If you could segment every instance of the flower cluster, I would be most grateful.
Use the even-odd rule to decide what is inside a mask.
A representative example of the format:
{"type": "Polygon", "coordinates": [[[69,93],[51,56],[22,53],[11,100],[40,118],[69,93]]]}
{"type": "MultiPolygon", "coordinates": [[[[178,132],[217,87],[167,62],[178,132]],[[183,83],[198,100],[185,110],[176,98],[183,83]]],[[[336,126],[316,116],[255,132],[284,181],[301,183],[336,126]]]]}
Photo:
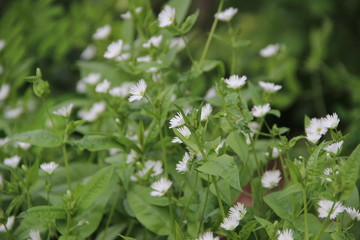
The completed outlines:
{"type": "Polygon", "coordinates": [[[333,129],[337,127],[340,121],[337,114],[333,113],[332,115],[328,115],[324,118],[312,118],[309,123],[305,130],[307,139],[312,143],[316,143],[321,137],[323,135],[327,133],[328,129],[333,129]]]}
{"type": "Polygon", "coordinates": [[[247,211],[244,205],[240,203],[237,203],[237,204],[230,208],[229,211],[228,217],[225,218],[221,224],[220,227],[226,230],[233,230],[239,225],[240,221],[245,215],[247,211]]]}

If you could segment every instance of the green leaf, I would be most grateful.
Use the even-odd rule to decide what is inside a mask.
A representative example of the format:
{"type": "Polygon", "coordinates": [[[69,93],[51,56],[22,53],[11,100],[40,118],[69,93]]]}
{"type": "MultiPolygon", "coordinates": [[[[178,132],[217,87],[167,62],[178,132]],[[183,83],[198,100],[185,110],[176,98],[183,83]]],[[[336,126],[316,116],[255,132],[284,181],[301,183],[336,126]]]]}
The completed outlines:
{"type": "Polygon", "coordinates": [[[184,34],[185,34],[190,31],[193,26],[195,23],[197,19],[199,14],[199,10],[196,11],[196,12],[186,18],[186,19],[182,24],[180,28],[183,35],[184,34]]]}
{"type": "Polygon", "coordinates": [[[227,139],[227,142],[230,147],[239,157],[245,163],[248,157],[249,148],[247,144],[246,145],[246,140],[244,135],[233,131],[233,132],[230,133],[227,139]]]}
{"type": "Polygon", "coordinates": [[[142,149],[141,151],[140,148],[134,143],[135,142],[131,140],[124,136],[121,136],[118,135],[114,136],[114,139],[119,143],[129,148],[134,150],[139,153],[142,153],[142,149]]]}
{"type": "Polygon", "coordinates": [[[49,206],[36,206],[38,207],[33,207],[28,209],[27,211],[22,213],[20,216],[21,217],[35,216],[40,218],[55,219],[66,219],[67,215],[65,209],[61,207],[49,206]]]}
{"type": "Polygon", "coordinates": [[[117,234],[125,240],[137,240],[135,238],[127,237],[123,235],[119,234],[117,234]]]}
{"type": "Polygon", "coordinates": [[[190,6],[191,2],[191,0],[171,0],[165,5],[168,5],[176,9],[175,14],[176,21],[179,23],[181,23],[185,17],[188,10],[190,6]]]}
{"type": "Polygon", "coordinates": [[[98,197],[103,192],[110,180],[112,176],[114,169],[113,167],[107,167],[97,172],[92,178],[84,187],[80,189],[80,192],[75,192],[76,197],[75,197],[77,205],[77,214],[79,215],[88,209],[90,206],[98,197]]]}
{"type": "Polygon", "coordinates": [[[41,97],[39,98],[43,98],[45,97],[50,93],[50,89],[49,84],[48,82],[41,79],[37,79],[33,84],[33,90],[36,96],[41,97]]]}
{"type": "Polygon", "coordinates": [[[272,109],[267,113],[274,115],[279,118],[280,118],[281,114],[279,110],[273,109],[272,109]]]}
{"type": "Polygon", "coordinates": [[[288,169],[290,173],[291,179],[294,182],[298,184],[303,185],[303,180],[300,172],[298,168],[291,160],[287,159],[286,162],[286,166],[288,169]]]}
{"type": "Polygon", "coordinates": [[[169,109],[172,103],[171,99],[174,91],[175,89],[175,85],[173,85],[163,90],[165,91],[161,92],[157,98],[161,104],[160,108],[159,106],[161,112],[160,113],[160,125],[163,126],[163,125],[167,119],[167,114],[168,116],[169,109]]]}
{"type": "Polygon", "coordinates": [[[307,177],[311,182],[312,178],[314,178],[318,177],[322,172],[324,170],[320,166],[324,160],[324,157],[319,156],[323,148],[324,148],[325,142],[323,142],[315,149],[309,158],[309,159],[306,166],[307,176],[307,177]]]}
{"type": "Polygon", "coordinates": [[[44,147],[57,147],[62,145],[60,144],[62,144],[60,140],[56,135],[49,131],[44,129],[39,129],[37,130],[29,131],[14,135],[12,138],[15,141],[17,141],[29,143],[35,146],[44,147]]]}
{"type": "Polygon", "coordinates": [[[39,159],[36,159],[35,163],[33,165],[29,170],[26,176],[26,183],[28,187],[32,186],[33,185],[37,182],[39,169],[39,159]]]}
{"type": "Polygon", "coordinates": [[[266,231],[270,239],[275,239],[276,235],[276,229],[274,225],[275,224],[273,224],[267,220],[256,216],[254,216],[254,217],[257,221],[266,231]]]}
{"type": "Polygon", "coordinates": [[[205,162],[203,165],[198,168],[199,171],[212,175],[221,177],[233,187],[236,189],[241,190],[238,166],[236,164],[234,160],[231,156],[225,154],[221,156],[209,158],[209,161],[205,162]]]}
{"type": "Polygon", "coordinates": [[[360,145],[358,145],[354,151],[351,154],[347,160],[342,162],[340,169],[341,183],[341,193],[340,200],[346,200],[352,193],[357,180],[359,178],[360,156],[360,145]]]}
{"type": "Polygon", "coordinates": [[[88,136],[84,136],[81,140],[75,142],[75,144],[80,147],[90,151],[95,151],[106,150],[112,148],[122,148],[122,144],[121,146],[113,137],[97,135],[86,135],[88,136]]]}
{"type": "Polygon", "coordinates": [[[246,240],[250,237],[251,233],[256,231],[256,226],[257,228],[258,222],[256,220],[252,220],[252,221],[246,223],[242,228],[239,234],[240,237],[241,235],[241,240],[246,240]]]}

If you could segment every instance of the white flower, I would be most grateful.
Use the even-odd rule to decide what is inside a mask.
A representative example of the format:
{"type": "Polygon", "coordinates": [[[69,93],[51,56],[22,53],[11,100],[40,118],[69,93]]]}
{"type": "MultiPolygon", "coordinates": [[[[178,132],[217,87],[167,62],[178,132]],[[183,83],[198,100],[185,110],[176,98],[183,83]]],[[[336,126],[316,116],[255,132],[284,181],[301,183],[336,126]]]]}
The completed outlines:
{"type": "Polygon", "coordinates": [[[5,46],[6,42],[6,41],[2,39],[0,39],[0,53],[5,46]]]}
{"type": "Polygon", "coordinates": [[[345,207],[346,212],[347,212],[352,220],[355,220],[360,221],[360,214],[359,210],[354,209],[356,208],[349,207],[345,207]]]}
{"type": "Polygon", "coordinates": [[[215,88],[213,87],[209,89],[206,94],[204,98],[207,100],[213,98],[217,96],[217,93],[215,88]]]}
{"type": "Polygon", "coordinates": [[[177,137],[174,137],[171,142],[174,143],[182,143],[181,139],[177,137]]]}
{"type": "Polygon", "coordinates": [[[318,211],[319,213],[319,217],[322,218],[327,218],[330,214],[330,219],[335,219],[337,215],[345,210],[345,207],[340,203],[342,202],[336,202],[334,205],[334,202],[330,200],[320,200],[318,203],[319,207],[318,211]]]}
{"type": "Polygon", "coordinates": [[[106,79],[105,80],[98,84],[97,85],[95,89],[95,92],[100,93],[107,93],[110,87],[111,83],[106,79]]]}
{"type": "Polygon", "coordinates": [[[264,117],[270,110],[271,109],[270,104],[266,103],[268,104],[254,106],[251,111],[254,117],[259,117],[257,118],[264,117]]]}
{"type": "Polygon", "coordinates": [[[124,53],[120,55],[115,58],[115,61],[120,62],[129,60],[131,56],[130,53],[124,53]]]}
{"type": "MultiPolygon", "coordinates": [[[[325,170],[324,168],[323,174],[329,176],[333,175],[334,173],[332,169],[333,168],[326,168],[325,170]]],[[[326,181],[331,182],[333,181],[332,178],[325,178],[326,181]]]]}
{"type": "Polygon", "coordinates": [[[268,82],[259,81],[259,83],[258,83],[261,88],[267,92],[272,93],[279,91],[282,87],[281,85],[275,85],[274,83],[268,82]]]}
{"type": "Polygon", "coordinates": [[[164,178],[162,178],[159,180],[154,182],[151,186],[151,187],[154,191],[150,192],[151,196],[163,196],[168,190],[171,186],[172,185],[172,181],[169,180],[164,178]]]}
{"type": "Polygon", "coordinates": [[[279,157],[279,153],[282,151],[276,147],[273,147],[271,153],[271,157],[274,158],[278,158],[279,157]]]}
{"type": "Polygon", "coordinates": [[[120,18],[127,19],[131,19],[131,13],[128,11],[120,15],[122,17],[120,18]]]}
{"type": "Polygon", "coordinates": [[[228,78],[229,79],[224,79],[224,81],[227,85],[228,89],[229,88],[237,89],[245,85],[247,78],[245,75],[240,78],[238,75],[233,75],[228,78]]]}
{"type": "Polygon", "coordinates": [[[112,88],[109,92],[110,94],[111,95],[115,97],[119,97],[123,98],[129,95],[129,90],[133,85],[133,83],[129,82],[124,82],[123,84],[117,87],[112,88]]]}
{"type": "Polygon", "coordinates": [[[31,144],[23,142],[16,142],[16,145],[20,147],[20,148],[24,150],[28,150],[31,146],[31,144]]]}
{"type": "Polygon", "coordinates": [[[314,132],[310,133],[307,133],[307,137],[306,135],[307,140],[313,143],[315,143],[321,138],[321,134],[314,132]]]}
{"type": "Polygon", "coordinates": [[[185,48],[186,44],[183,38],[179,37],[175,37],[177,38],[173,38],[170,43],[170,46],[169,44],[170,49],[175,48],[177,48],[179,51],[185,48]]]}
{"type": "Polygon", "coordinates": [[[289,229],[286,229],[282,231],[278,230],[277,232],[278,236],[277,240],[293,240],[293,234],[294,234],[293,230],[289,229]]]}
{"type": "Polygon", "coordinates": [[[40,232],[39,231],[31,230],[29,234],[29,235],[31,239],[32,240],[41,240],[40,232]]]}
{"type": "Polygon", "coordinates": [[[20,106],[21,107],[11,108],[7,108],[4,114],[4,117],[8,119],[15,119],[19,117],[23,112],[23,108],[20,106]]]}
{"type": "Polygon", "coordinates": [[[120,152],[121,152],[121,150],[116,148],[112,148],[108,149],[109,154],[112,156],[120,152]]]}
{"type": "Polygon", "coordinates": [[[95,120],[101,113],[105,111],[106,105],[104,102],[97,102],[99,103],[94,103],[90,110],[83,110],[79,111],[78,116],[82,119],[91,122],[95,120]]]}
{"type": "Polygon", "coordinates": [[[15,220],[15,216],[10,216],[10,218],[9,216],[5,225],[4,227],[4,224],[1,224],[0,226],[0,232],[5,232],[11,230],[13,226],[15,220]]]}
{"type": "Polygon", "coordinates": [[[218,155],[221,148],[222,148],[225,143],[226,140],[224,139],[223,140],[222,139],[216,148],[215,151],[218,155]]]}
{"type": "Polygon", "coordinates": [[[159,27],[163,28],[172,25],[175,19],[175,9],[169,6],[165,6],[164,10],[161,11],[158,16],[159,26],[159,27]]]}
{"type": "Polygon", "coordinates": [[[129,102],[138,101],[142,99],[144,97],[147,86],[145,80],[141,79],[137,84],[130,87],[129,92],[129,93],[133,95],[129,97],[129,102]]]}
{"type": "Polygon", "coordinates": [[[318,119],[316,118],[312,118],[310,121],[309,125],[306,127],[305,131],[308,137],[308,139],[312,139],[313,141],[310,140],[308,141],[315,142],[321,137],[321,135],[327,134],[326,133],[328,130],[325,123],[325,119],[323,118],[318,119]],[[319,138],[315,141],[316,137],[318,137],[319,138]],[[319,135],[320,135],[320,137],[316,136],[319,135]]]}
{"type": "Polygon", "coordinates": [[[324,126],[328,128],[332,129],[337,127],[340,121],[340,120],[337,114],[335,113],[331,114],[333,115],[328,114],[325,118],[324,120],[323,118],[324,123],[324,126]]]}
{"type": "Polygon", "coordinates": [[[83,81],[88,84],[90,85],[94,85],[99,82],[101,78],[101,74],[99,73],[90,73],[90,74],[83,78],[82,81],[83,81]]]}
{"type": "Polygon", "coordinates": [[[235,229],[239,224],[239,219],[238,219],[234,217],[230,216],[228,217],[223,219],[223,221],[220,226],[222,228],[226,230],[229,230],[230,231],[235,229]]]}
{"type": "Polygon", "coordinates": [[[142,45],[145,48],[150,48],[151,46],[155,47],[159,47],[161,42],[163,38],[163,36],[161,35],[157,36],[154,36],[150,38],[147,42],[142,45]]]}
{"type": "Polygon", "coordinates": [[[181,113],[182,112],[177,112],[177,115],[171,119],[170,120],[170,124],[169,128],[171,129],[172,128],[179,127],[185,124],[185,121],[181,113]]]}
{"type": "Polygon", "coordinates": [[[191,133],[187,126],[182,126],[184,127],[177,128],[177,129],[181,135],[182,135],[187,139],[190,137],[191,133]]]}
{"type": "Polygon", "coordinates": [[[81,80],[80,79],[77,83],[76,88],[76,92],[81,93],[85,93],[87,88],[86,84],[81,80]]]}
{"type": "MultiPolygon", "coordinates": [[[[136,157],[136,152],[133,150],[131,150],[129,154],[128,153],[126,163],[129,164],[133,162],[134,162],[134,161],[136,157]]],[[[162,169],[162,164],[161,167],[162,169]]]]}
{"type": "Polygon", "coordinates": [[[208,231],[210,232],[206,232],[202,235],[195,240],[219,240],[219,237],[214,237],[212,232],[208,231]]]}
{"type": "MultiPolygon", "coordinates": [[[[142,169],[136,173],[137,176],[141,178],[148,174],[150,171],[150,176],[152,176],[152,177],[160,175],[163,171],[162,163],[161,161],[157,161],[150,160],[146,161],[144,166],[143,169],[142,169]]],[[[136,177],[133,178],[136,179],[136,177]]]]}
{"type": "Polygon", "coordinates": [[[207,120],[208,116],[211,114],[212,110],[212,106],[208,103],[202,107],[201,112],[201,121],[207,120]]]}
{"type": "Polygon", "coordinates": [[[271,189],[277,186],[278,186],[279,183],[281,179],[281,172],[278,170],[269,170],[271,171],[266,171],[263,175],[261,180],[262,184],[263,187],[266,188],[271,189]]]}
{"type": "Polygon", "coordinates": [[[6,138],[1,138],[0,141],[0,146],[3,146],[9,142],[9,138],[5,137],[6,138]]]}
{"type": "Polygon", "coordinates": [[[21,159],[19,156],[15,155],[15,156],[8,158],[4,159],[4,164],[10,167],[15,168],[17,167],[21,159]]]}
{"type": "Polygon", "coordinates": [[[111,27],[110,25],[106,25],[102,27],[97,29],[95,33],[93,34],[92,38],[95,40],[104,39],[108,37],[110,35],[111,31],[111,27]]]}
{"type": "Polygon", "coordinates": [[[10,85],[8,84],[3,84],[0,88],[0,102],[6,99],[8,96],[10,92],[10,85]]]}
{"type": "Polygon", "coordinates": [[[271,44],[269,45],[264,48],[260,50],[259,54],[263,57],[267,58],[273,56],[277,54],[280,48],[280,45],[278,44],[271,44]]]}
{"type": "Polygon", "coordinates": [[[229,211],[229,217],[232,217],[240,221],[245,215],[247,212],[246,208],[245,208],[244,204],[238,203],[237,204],[230,208],[229,211]]]}
{"type": "Polygon", "coordinates": [[[335,154],[335,155],[339,153],[339,151],[341,148],[343,144],[343,141],[339,141],[341,142],[337,142],[330,145],[324,148],[325,151],[331,153],[335,154]]]}
{"type": "Polygon", "coordinates": [[[120,55],[120,54],[122,50],[123,45],[123,41],[121,40],[116,41],[118,42],[113,42],[107,47],[107,51],[104,53],[104,57],[108,59],[112,59],[120,55]]]}
{"type": "Polygon", "coordinates": [[[84,60],[88,60],[92,59],[95,55],[96,51],[96,47],[93,45],[91,44],[87,46],[82,53],[81,52],[80,58],[84,60]]]}
{"type": "Polygon", "coordinates": [[[142,11],[142,7],[137,7],[135,10],[136,13],[140,13],[142,11]]]}
{"type": "Polygon", "coordinates": [[[188,162],[191,158],[191,155],[187,152],[186,151],[181,161],[179,161],[176,165],[176,170],[181,173],[183,173],[189,171],[188,166],[188,162]]]}
{"type": "Polygon", "coordinates": [[[143,56],[136,58],[137,62],[150,62],[152,60],[151,56],[150,56],[146,55],[148,56],[143,56]]]}
{"type": "Polygon", "coordinates": [[[219,12],[215,14],[215,18],[216,18],[221,21],[230,21],[233,17],[238,11],[238,9],[231,7],[221,12],[219,12]]]}
{"type": "Polygon", "coordinates": [[[254,121],[249,121],[251,122],[247,122],[249,123],[247,124],[252,133],[256,133],[260,132],[260,127],[261,127],[259,123],[254,121]]]}
{"type": "Polygon", "coordinates": [[[40,167],[42,170],[50,175],[54,172],[59,165],[57,163],[53,162],[48,162],[50,163],[44,163],[40,165],[40,167]]]}
{"type": "Polygon", "coordinates": [[[56,111],[53,112],[53,114],[66,118],[68,118],[70,116],[73,106],[72,102],[71,104],[70,104],[66,106],[64,106],[60,108],[56,111]]]}

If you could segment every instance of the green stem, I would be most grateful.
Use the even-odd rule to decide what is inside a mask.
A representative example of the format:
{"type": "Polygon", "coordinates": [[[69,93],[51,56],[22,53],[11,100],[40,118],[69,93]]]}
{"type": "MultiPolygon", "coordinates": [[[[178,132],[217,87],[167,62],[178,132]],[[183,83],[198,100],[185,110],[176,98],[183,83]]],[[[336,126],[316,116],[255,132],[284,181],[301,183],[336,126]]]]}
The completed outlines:
{"type": "Polygon", "coordinates": [[[196,170],[195,182],[193,187],[192,190],[190,197],[185,209],[184,214],[181,220],[180,225],[186,218],[187,212],[190,205],[192,199],[194,195],[197,184],[198,178],[198,173],[196,170]]]}
{"type": "Polygon", "coordinates": [[[187,54],[188,55],[190,60],[192,64],[193,66],[194,64],[194,58],[192,56],[190,49],[189,49],[187,41],[185,37],[183,36],[185,35],[181,35],[182,40],[184,41],[187,54]]]}
{"type": "Polygon", "coordinates": [[[212,179],[214,184],[217,197],[218,203],[219,204],[222,216],[224,218],[226,217],[224,209],[220,195],[220,193],[218,189],[217,182],[217,180],[214,175],[212,175],[212,179]]]}
{"type": "MultiPolygon", "coordinates": [[[[200,228],[201,228],[203,222],[203,218],[204,216],[207,203],[208,199],[209,191],[210,187],[207,187],[207,190],[205,200],[204,206],[202,210],[202,212],[200,218],[200,219],[197,230],[197,234],[196,235],[198,236],[200,232],[200,228]]],[[[210,182],[209,175],[208,176],[207,182],[209,183],[210,182]]]]}
{"type": "Polygon", "coordinates": [[[115,211],[116,207],[118,203],[118,199],[120,194],[120,188],[121,190],[120,186],[116,194],[116,196],[111,208],[108,219],[107,219],[105,227],[104,234],[102,239],[104,240],[107,234],[107,230],[110,224],[110,222],[115,211]]]}
{"type": "Polygon", "coordinates": [[[328,226],[331,214],[332,213],[335,206],[336,202],[334,202],[328,215],[324,221],[320,229],[316,235],[314,239],[314,240],[318,240],[321,235],[325,230],[327,227],[328,226]]]}
{"type": "Polygon", "coordinates": [[[306,190],[304,187],[303,192],[303,196],[304,212],[304,216],[305,232],[305,240],[309,240],[309,232],[308,217],[307,200],[306,196],[307,192],[306,194],[306,190]]]}
{"type": "Polygon", "coordinates": [[[71,190],[71,184],[70,173],[68,160],[66,148],[66,144],[64,144],[66,143],[62,144],[62,149],[64,160],[66,171],[67,185],[67,189],[70,190],[71,190]]]}

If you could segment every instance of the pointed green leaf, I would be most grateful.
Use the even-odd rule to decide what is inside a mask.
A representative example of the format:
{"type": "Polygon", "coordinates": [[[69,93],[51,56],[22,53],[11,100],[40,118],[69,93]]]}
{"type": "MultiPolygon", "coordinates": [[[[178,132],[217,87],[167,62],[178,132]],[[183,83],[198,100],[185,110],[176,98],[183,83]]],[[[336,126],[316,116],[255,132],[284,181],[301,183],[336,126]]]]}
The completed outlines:
{"type": "Polygon", "coordinates": [[[359,178],[360,156],[360,146],[359,144],[355,150],[354,150],[346,161],[342,162],[343,163],[340,169],[342,187],[341,190],[341,196],[340,200],[346,200],[351,194],[352,193],[357,180],[359,178]]]}
{"type": "Polygon", "coordinates": [[[67,215],[65,209],[61,207],[49,206],[36,206],[38,207],[33,207],[28,209],[27,211],[22,213],[20,216],[21,217],[34,216],[41,218],[56,219],[66,219],[67,215]]]}
{"type": "Polygon", "coordinates": [[[231,132],[228,137],[227,140],[227,142],[230,147],[239,157],[243,162],[246,162],[248,156],[249,148],[247,144],[246,143],[245,135],[234,132],[231,132]]]}
{"type": "Polygon", "coordinates": [[[60,144],[62,144],[60,140],[56,135],[49,131],[44,129],[39,129],[37,130],[29,131],[14,135],[12,138],[15,141],[24,142],[29,143],[35,146],[44,147],[57,147],[62,145],[60,144]]]}

